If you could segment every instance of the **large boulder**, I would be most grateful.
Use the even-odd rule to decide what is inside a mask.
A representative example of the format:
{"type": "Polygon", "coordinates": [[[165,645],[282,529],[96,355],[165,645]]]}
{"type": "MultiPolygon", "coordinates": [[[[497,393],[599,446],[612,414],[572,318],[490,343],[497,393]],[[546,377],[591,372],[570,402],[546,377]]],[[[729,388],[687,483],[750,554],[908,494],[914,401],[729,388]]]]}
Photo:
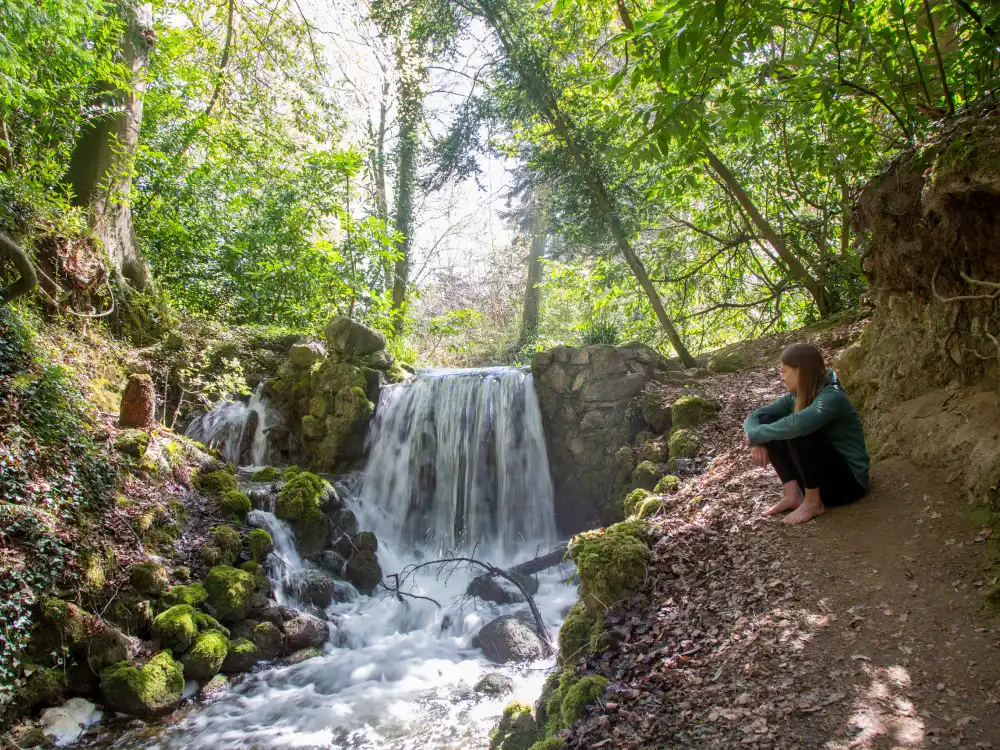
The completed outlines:
{"type": "Polygon", "coordinates": [[[329,349],[347,357],[357,357],[371,354],[385,349],[386,339],[383,334],[347,317],[338,315],[332,318],[328,323],[325,329],[327,344],[329,349]]]}
{"type": "Polygon", "coordinates": [[[257,662],[261,660],[258,648],[252,641],[244,638],[239,638],[231,642],[229,650],[225,659],[221,665],[221,671],[227,674],[240,673],[250,671],[257,662]]]}
{"type": "Polygon", "coordinates": [[[291,363],[297,367],[303,369],[308,369],[316,362],[326,358],[327,353],[325,348],[321,342],[306,342],[293,344],[289,350],[288,358],[291,363]]]}
{"type": "Polygon", "coordinates": [[[282,653],[285,645],[285,636],[276,624],[268,621],[257,623],[248,637],[257,649],[261,660],[272,660],[282,653]]]}
{"type": "Polygon", "coordinates": [[[151,377],[147,374],[134,374],[129,377],[122,399],[119,420],[119,427],[126,428],[149,429],[153,427],[155,419],[155,389],[151,377]]]}
{"type": "Polygon", "coordinates": [[[164,650],[153,657],[146,665],[139,669],[125,661],[110,667],[102,672],[100,688],[107,707],[115,711],[141,716],[154,716],[170,710],[180,702],[185,683],[183,665],[174,659],[170,650],[164,650]]]}
{"type": "MultiPolygon", "coordinates": [[[[469,585],[466,592],[468,596],[473,597],[503,605],[524,602],[524,597],[515,585],[504,579],[484,575],[476,577],[469,585]]],[[[529,595],[533,596],[538,592],[539,586],[538,580],[531,576],[512,574],[527,591],[529,595]]]]}
{"type": "Polygon", "coordinates": [[[296,577],[294,585],[300,601],[325,609],[333,602],[336,588],[335,583],[331,576],[320,570],[312,568],[308,568],[299,572],[296,577]]]}
{"type": "Polygon", "coordinates": [[[169,649],[176,653],[180,653],[187,650],[194,642],[199,633],[214,629],[224,633],[228,632],[213,618],[196,610],[191,605],[182,604],[173,606],[156,617],[152,623],[152,632],[154,637],[164,648],[169,649]]]}
{"type": "Polygon", "coordinates": [[[222,565],[211,569],[205,579],[203,584],[208,596],[208,602],[216,617],[223,622],[237,622],[248,617],[253,605],[253,597],[256,591],[256,582],[251,574],[233,567],[222,565]]]}
{"type": "Polygon", "coordinates": [[[288,654],[305,648],[320,647],[328,641],[330,633],[329,624],[324,621],[306,614],[302,614],[284,623],[285,649],[288,654]]]}
{"type": "Polygon", "coordinates": [[[493,620],[482,628],[474,639],[473,644],[482,650],[487,659],[494,663],[502,664],[515,662],[519,663],[535,661],[545,655],[545,646],[537,634],[521,617],[514,615],[504,615],[493,620]]]}
{"type": "Polygon", "coordinates": [[[346,577],[357,589],[361,594],[371,595],[382,580],[382,572],[375,551],[359,550],[352,555],[347,564],[345,572],[346,577]]]}
{"type": "Polygon", "coordinates": [[[184,669],[185,679],[205,682],[219,672],[230,650],[230,643],[228,638],[221,632],[217,630],[208,630],[198,635],[193,645],[181,658],[184,669]]]}

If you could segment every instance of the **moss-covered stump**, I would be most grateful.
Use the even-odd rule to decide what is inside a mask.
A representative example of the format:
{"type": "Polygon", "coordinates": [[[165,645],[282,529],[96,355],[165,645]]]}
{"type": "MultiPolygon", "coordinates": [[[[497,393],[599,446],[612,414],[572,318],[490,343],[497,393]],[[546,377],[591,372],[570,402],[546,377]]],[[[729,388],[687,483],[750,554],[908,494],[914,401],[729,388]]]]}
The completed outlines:
{"type": "Polygon", "coordinates": [[[206,591],[201,583],[196,582],[188,585],[179,585],[171,587],[162,597],[163,601],[168,607],[172,607],[176,605],[188,605],[197,608],[207,600],[208,596],[206,591]]]}
{"type": "Polygon", "coordinates": [[[208,630],[199,634],[191,647],[181,658],[184,669],[184,675],[186,679],[204,682],[219,673],[230,649],[229,639],[221,632],[217,630],[208,630]]]}
{"type": "Polygon", "coordinates": [[[208,595],[208,603],[217,618],[223,622],[236,622],[246,619],[250,613],[252,599],[257,587],[253,576],[239,569],[223,565],[211,569],[205,578],[203,585],[208,595]]]}
{"type": "Polygon", "coordinates": [[[180,662],[174,660],[171,651],[165,650],[155,655],[146,665],[139,669],[125,662],[109,667],[102,673],[100,688],[107,706],[112,710],[139,716],[154,716],[170,710],[180,701],[184,686],[184,669],[180,662]]]}
{"type": "Polygon", "coordinates": [[[647,528],[645,522],[631,523],[626,522],[603,529],[584,533],[573,537],[568,548],[568,555],[576,562],[581,588],[581,598],[588,611],[594,615],[600,615],[618,601],[629,598],[637,591],[643,580],[651,553],[645,541],[640,537],[641,531],[647,528]]]}
{"type": "Polygon", "coordinates": [[[278,469],[272,466],[268,466],[257,470],[251,476],[251,481],[256,482],[274,482],[280,480],[282,477],[282,472],[278,469]]]}
{"type": "Polygon", "coordinates": [[[247,515],[252,508],[251,501],[247,495],[237,490],[229,490],[221,494],[217,502],[219,514],[223,517],[242,522],[246,520],[247,515]]]}
{"type": "Polygon", "coordinates": [[[506,707],[498,725],[491,734],[489,750],[528,750],[534,744],[536,737],[536,727],[531,708],[525,704],[513,703],[506,707]]]}
{"type": "Polygon", "coordinates": [[[130,584],[140,595],[158,597],[165,593],[169,586],[169,579],[165,568],[161,565],[151,562],[141,562],[133,565],[129,570],[130,584]]]}
{"type": "Polygon", "coordinates": [[[671,433],[669,444],[670,460],[675,460],[679,458],[693,458],[697,457],[700,446],[700,442],[695,434],[688,429],[680,428],[675,428],[671,433]]]}
{"type": "Polygon", "coordinates": [[[664,474],[657,464],[647,460],[639,463],[633,471],[632,476],[633,485],[639,488],[648,490],[652,490],[658,481],[664,474]]]}
{"type": "Polygon", "coordinates": [[[699,425],[708,419],[715,416],[719,409],[718,405],[714,402],[702,397],[693,395],[688,395],[679,398],[672,404],[672,423],[674,428],[687,428],[699,425]]]}
{"type": "Polygon", "coordinates": [[[274,549],[273,541],[269,533],[263,529],[256,529],[250,532],[248,539],[248,548],[252,560],[263,563],[274,549]]]}
{"type": "Polygon", "coordinates": [[[638,488],[629,493],[625,498],[623,502],[623,509],[626,517],[634,516],[643,502],[651,496],[651,492],[646,489],[638,488]]]}
{"type": "Polygon", "coordinates": [[[200,632],[214,629],[224,633],[228,632],[213,618],[196,610],[192,606],[181,604],[172,607],[159,615],[153,620],[152,627],[153,637],[159,641],[162,646],[176,653],[184,652],[192,645],[200,632]]]}
{"type": "Polygon", "coordinates": [[[239,558],[242,551],[242,543],[239,532],[234,528],[230,526],[215,526],[210,531],[211,545],[218,549],[220,553],[219,561],[225,565],[234,565],[239,558]]]}
{"type": "Polygon", "coordinates": [[[214,472],[200,473],[195,476],[193,482],[196,489],[204,493],[212,495],[220,495],[225,492],[237,490],[237,483],[234,475],[224,471],[212,471],[214,472]]]}
{"type": "Polygon", "coordinates": [[[256,663],[261,660],[259,649],[252,641],[243,638],[232,641],[227,655],[221,666],[221,671],[228,674],[243,673],[251,670],[256,663]]]}

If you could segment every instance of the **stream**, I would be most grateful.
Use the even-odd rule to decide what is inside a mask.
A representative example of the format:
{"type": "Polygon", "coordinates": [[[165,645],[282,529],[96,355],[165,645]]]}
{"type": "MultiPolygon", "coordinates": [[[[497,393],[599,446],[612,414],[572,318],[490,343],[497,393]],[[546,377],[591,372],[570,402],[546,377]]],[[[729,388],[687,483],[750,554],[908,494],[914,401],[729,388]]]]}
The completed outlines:
{"type": "MultiPolygon", "coordinates": [[[[188,748],[435,749],[483,748],[505,705],[514,700],[533,703],[555,658],[530,664],[497,666],[469,644],[482,626],[498,616],[526,610],[526,604],[498,605],[464,597],[467,585],[481,570],[441,565],[420,569],[400,590],[426,599],[380,594],[360,597],[349,583],[337,581],[337,599],[321,614],[332,626],[324,656],[289,667],[270,667],[248,674],[211,703],[189,703],[161,725],[127,731],[110,742],[105,738],[90,746],[176,750],[188,748]],[[513,694],[495,698],[476,694],[473,687],[486,673],[498,671],[513,678],[513,694]]],[[[426,371],[408,383],[384,388],[369,438],[369,459],[363,473],[333,478],[342,502],[356,514],[361,529],[374,531],[379,541],[378,558],[385,577],[442,556],[466,554],[506,567],[547,552],[557,543],[547,462],[540,415],[530,374],[511,367],[485,370],[426,371]]],[[[312,564],[299,556],[290,528],[268,511],[276,488],[249,486],[254,504],[249,523],[268,529],[276,546],[266,565],[279,604],[300,608],[295,582],[312,564]]],[[[577,599],[576,587],[565,582],[569,569],[560,566],[538,574],[540,588],[535,600],[554,644],[563,615],[577,599]]],[[[230,403],[195,425],[201,436],[233,452],[248,442],[230,403]],[[213,436],[212,423],[226,433],[213,436]]],[[[258,427],[265,422],[266,404],[256,404],[258,427]]]]}

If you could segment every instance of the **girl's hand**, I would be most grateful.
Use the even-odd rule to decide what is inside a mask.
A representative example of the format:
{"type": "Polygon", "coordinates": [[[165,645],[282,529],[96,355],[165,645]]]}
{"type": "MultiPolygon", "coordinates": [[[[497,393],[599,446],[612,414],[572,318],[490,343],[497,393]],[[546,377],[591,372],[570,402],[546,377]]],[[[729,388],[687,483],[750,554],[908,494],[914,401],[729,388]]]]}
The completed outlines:
{"type": "Polygon", "coordinates": [[[769,463],[769,460],[766,447],[762,445],[753,446],[751,450],[751,461],[757,466],[761,468],[766,468],[769,463]]]}

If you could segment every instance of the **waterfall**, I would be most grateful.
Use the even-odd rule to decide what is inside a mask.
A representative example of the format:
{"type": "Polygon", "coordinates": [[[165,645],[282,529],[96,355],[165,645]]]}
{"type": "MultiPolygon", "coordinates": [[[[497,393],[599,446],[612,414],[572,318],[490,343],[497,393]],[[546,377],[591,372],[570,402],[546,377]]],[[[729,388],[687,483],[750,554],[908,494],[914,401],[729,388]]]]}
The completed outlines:
{"type": "Polygon", "coordinates": [[[266,431],[277,422],[277,416],[264,399],[264,384],[260,383],[254,391],[248,403],[222,401],[211,411],[197,417],[187,428],[185,435],[206,445],[220,450],[227,459],[238,465],[267,466],[270,459],[266,431]]]}
{"type": "Polygon", "coordinates": [[[430,551],[479,548],[506,550],[555,539],[553,495],[537,398],[530,373],[514,368],[422,371],[410,382],[383,389],[370,438],[370,456],[363,478],[360,497],[362,506],[381,510],[380,537],[386,535],[408,547],[430,551]]]}

